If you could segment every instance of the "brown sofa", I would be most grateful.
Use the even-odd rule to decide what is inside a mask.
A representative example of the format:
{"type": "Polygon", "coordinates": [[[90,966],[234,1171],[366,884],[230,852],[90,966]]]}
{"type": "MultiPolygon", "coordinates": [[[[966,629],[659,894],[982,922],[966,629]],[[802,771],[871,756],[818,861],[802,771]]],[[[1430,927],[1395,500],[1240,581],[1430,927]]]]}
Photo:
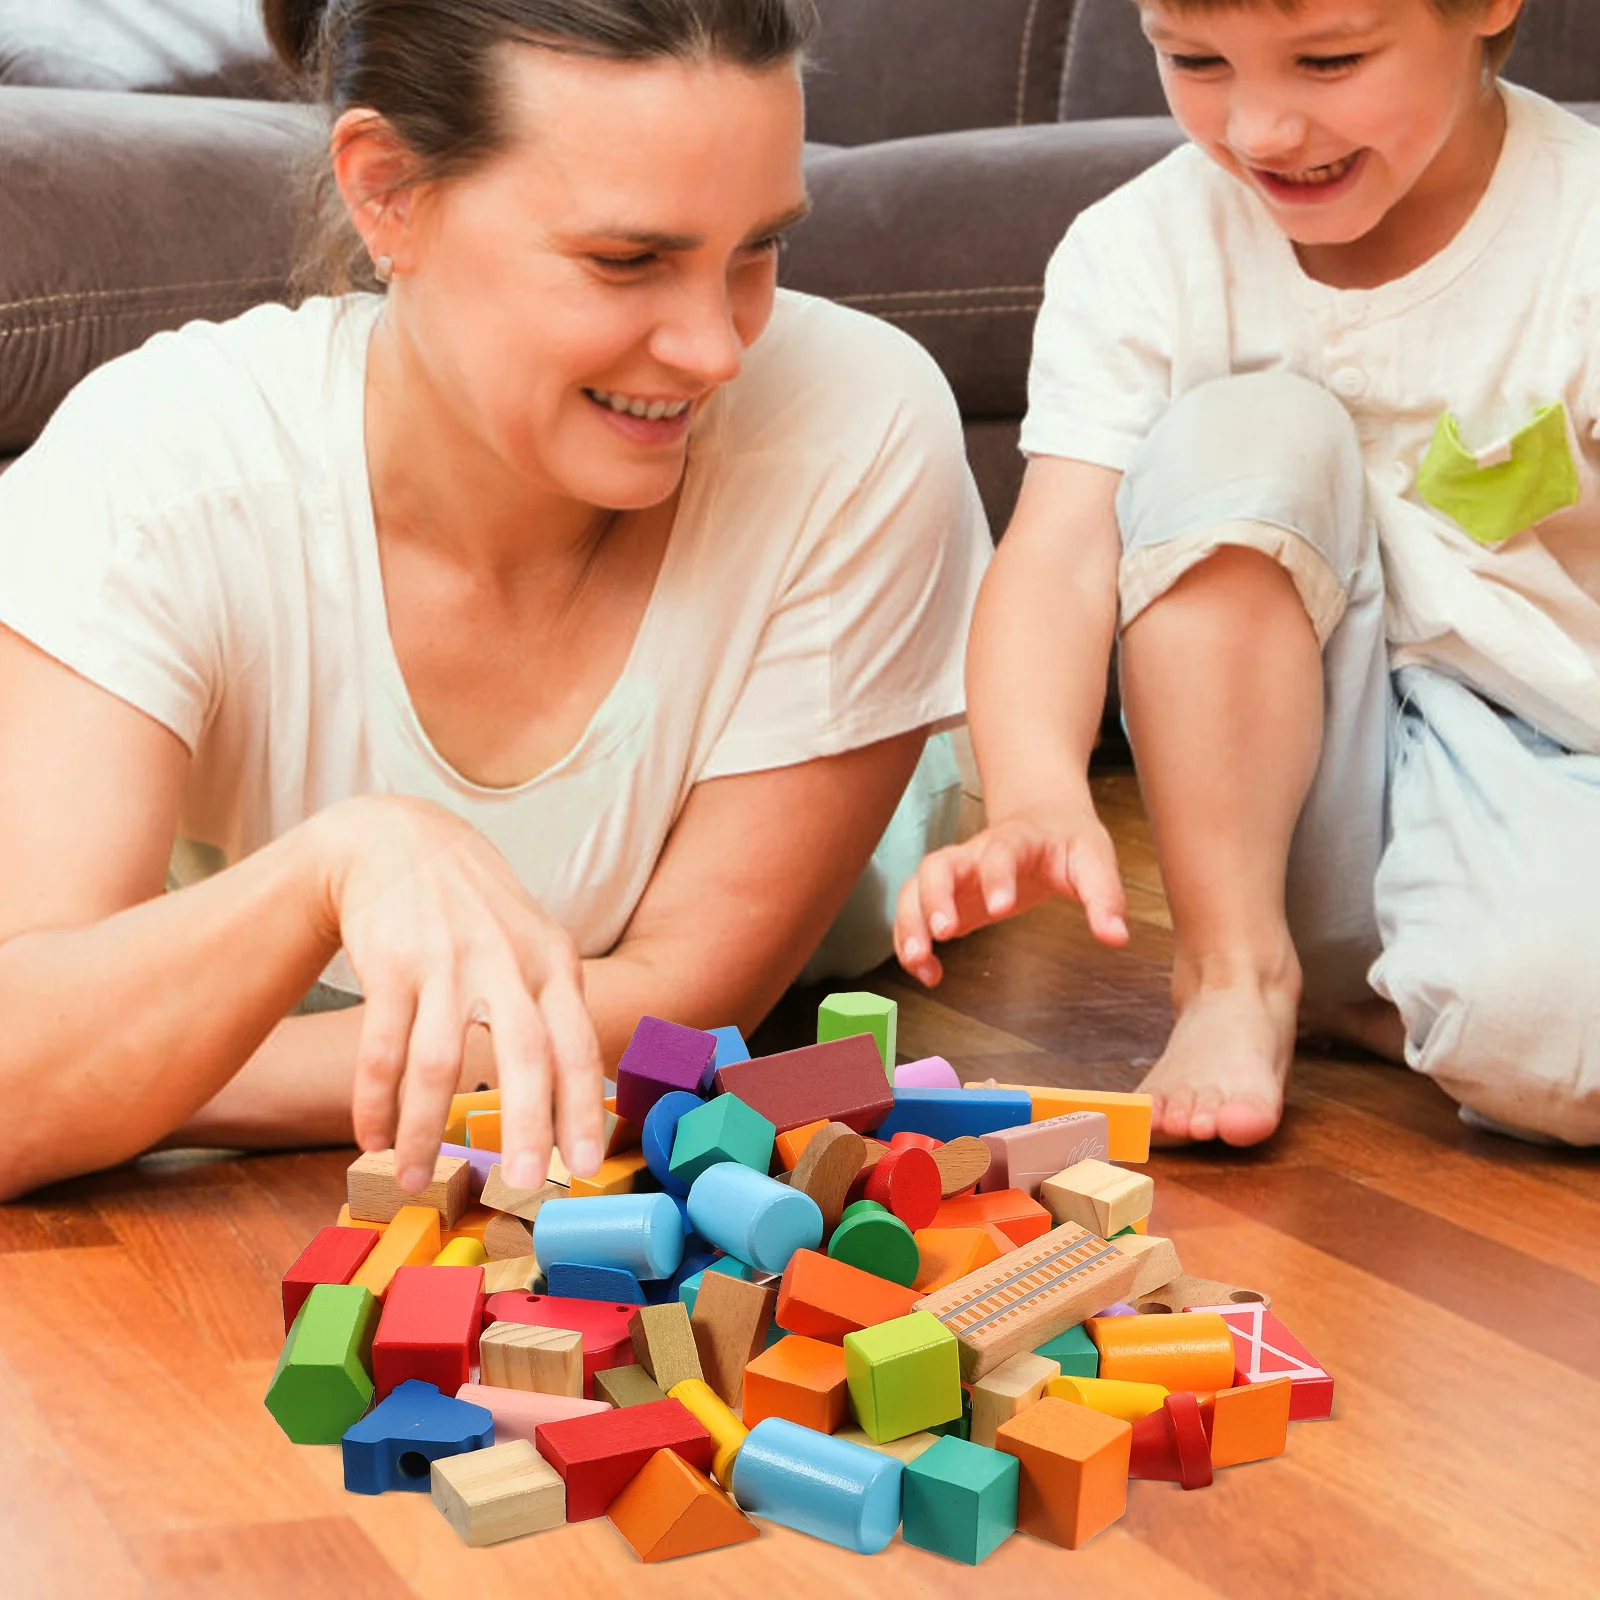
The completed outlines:
{"type": "MultiPolygon", "coordinates": [[[[1169,150],[1180,136],[1167,118],[1132,0],[819,0],[825,27],[808,87],[808,172],[816,214],[796,236],[784,270],[789,283],[871,311],[905,327],[939,359],[960,400],[971,455],[998,536],[1022,470],[1015,446],[1034,314],[1047,255],[1075,213],[1169,150]]],[[[79,376],[162,329],[195,317],[224,318],[283,292],[294,227],[297,168],[319,135],[315,112],[286,100],[287,86],[271,64],[252,0],[0,0],[0,458],[23,450],[79,376]]],[[[1600,5],[1594,0],[1532,0],[1508,75],[1565,101],[1600,102],[1600,5]]]]}

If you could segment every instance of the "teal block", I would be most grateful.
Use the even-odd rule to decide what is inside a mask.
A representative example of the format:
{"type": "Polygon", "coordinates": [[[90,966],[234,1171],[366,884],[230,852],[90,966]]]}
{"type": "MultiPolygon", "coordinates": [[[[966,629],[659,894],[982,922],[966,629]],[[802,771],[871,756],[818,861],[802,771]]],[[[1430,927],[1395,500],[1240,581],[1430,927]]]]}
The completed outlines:
{"type": "Polygon", "coordinates": [[[848,1393],[857,1422],[876,1443],[886,1443],[960,1416],[963,1405],[958,1344],[954,1336],[932,1313],[918,1311],[845,1335],[843,1342],[848,1393]]]}
{"type": "Polygon", "coordinates": [[[869,1032],[876,1042],[888,1081],[892,1086],[896,1056],[897,1003],[869,992],[846,992],[828,995],[819,1007],[817,1039],[819,1043],[869,1032]]]}
{"type": "Polygon", "coordinates": [[[771,1163],[776,1134],[775,1125],[735,1095],[725,1093],[685,1113],[678,1122],[669,1167],[672,1176],[690,1185],[708,1168],[720,1162],[733,1161],[767,1175],[771,1163]]]}
{"type": "Polygon", "coordinates": [[[947,1435],[907,1465],[902,1482],[902,1537],[906,1543],[977,1566],[1016,1529],[1020,1467],[1017,1457],[947,1435]]]}
{"type": "Polygon", "coordinates": [[[365,1414],[375,1392],[371,1375],[371,1348],[380,1307],[375,1297],[365,1288],[353,1285],[314,1284],[291,1327],[265,1397],[266,1406],[290,1440],[297,1444],[335,1444],[365,1414]]]}
{"type": "Polygon", "coordinates": [[[1099,1352],[1081,1323],[1036,1348],[1034,1354],[1057,1361],[1064,1376],[1097,1378],[1099,1374],[1099,1352]]]}
{"type": "Polygon", "coordinates": [[[721,1272],[750,1281],[755,1278],[755,1269],[734,1257],[725,1255],[719,1257],[708,1266],[686,1277],[679,1286],[678,1296],[692,1317],[701,1282],[706,1272],[721,1272]]]}

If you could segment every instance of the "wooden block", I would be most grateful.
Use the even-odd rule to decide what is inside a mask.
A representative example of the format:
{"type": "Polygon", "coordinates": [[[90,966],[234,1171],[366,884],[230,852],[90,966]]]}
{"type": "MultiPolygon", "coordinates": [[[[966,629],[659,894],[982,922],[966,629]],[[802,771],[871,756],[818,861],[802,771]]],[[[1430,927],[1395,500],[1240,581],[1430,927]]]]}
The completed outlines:
{"type": "Polygon", "coordinates": [[[526,1222],[508,1213],[499,1213],[486,1225],[482,1241],[486,1253],[491,1261],[515,1259],[534,1253],[532,1234],[526,1222]]]}
{"type": "Polygon", "coordinates": [[[845,1352],[841,1346],[791,1333],[768,1348],[747,1365],[744,1377],[743,1421],[751,1429],[766,1417],[779,1417],[823,1433],[832,1433],[844,1420],[847,1408],[847,1372],[845,1352]]]}
{"type": "Polygon", "coordinates": [[[1046,1393],[1132,1423],[1162,1408],[1169,1391],[1163,1384],[1082,1376],[1061,1375],[1046,1384],[1046,1393]]]}
{"type": "Polygon", "coordinates": [[[1125,1294],[1131,1284],[1138,1265],[1110,1243],[1069,1223],[917,1302],[918,1308],[936,1315],[956,1336],[961,1347],[962,1377],[971,1383],[1013,1356],[1032,1349],[1125,1294]]]}
{"type": "Polygon", "coordinates": [[[813,1130],[791,1170],[790,1186],[810,1196],[822,1212],[825,1238],[838,1224],[847,1196],[866,1158],[866,1142],[858,1132],[842,1123],[826,1122],[810,1126],[813,1130]]]}
{"type": "Polygon", "coordinates": [[[1038,1196],[1058,1223],[1073,1222],[1107,1238],[1149,1213],[1153,1199],[1153,1180],[1145,1174],[1137,1174],[1092,1158],[1062,1170],[1042,1183],[1038,1196]]]}
{"type": "Polygon", "coordinates": [[[1011,1248],[1007,1240],[1005,1252],[998,1248],[991,1233],[983,1229],[955,1229],[925,1228],[913,1234],[919,1250],[919,1269],[912,1286],[920,1294],[931,1293],[983,1267],[1011,1248]]]}
{"type": "Polygon", "coordinates": [[[839,1343],[847,1333],[912,1312],[920,1298],[916,1291],[887,1281],[818,1252],[805,1250],[793,1254],[780,1281],[775,1313],[776,1324],[789,1332],[839,1343]]]}
{"type": "Polygon", "coordinates": [[[607,1401],[500,1388],[469,1382],[457,1389],[456,1398],[483,1407],[492,1414],[496,1439],[521,1438],[533,1443],[537,1428],[553,1421],[605,1412],[612,1408],[607,1401]]]}
{"type": "Polygon", "coordinates": [[[1285,1450],[1292,1395],[1292,1381],[1285,1376],[1217,1391],[1214,1396],[1200,1402],[1202,1421],[1209,1439],[1211,1464],[1217,1468],[1266,1459],[1280,1454],[1285,1450]]]}
{"type": "Polygon", "coordinates": [[[475,1203],[479,1201],[489,1171],[498,1159],[498,1152],[472,1149],[469,1145],[441,1143],[440,1154],[467,1161],[469,1174],[468,1194],[471,1201],[475,1203]]]}
{"type": "Polygon", "coordinates": [[[998,1129],[1027,1123],[1031,1117],[1031,1102],[1025,1092],[1009,1091],[936,1088],[904,1088],[895,1090],[893,1110],[879,1124],[878,1135],[886,1140],[902,1129],[925,1133],[949,1143],[961,1136],[977,1137],[998,1129]]]}
{"type": "Polygon", "coordinates": [[[1286,1376],[1291,1382],[1290,1420],[1324,1420],[1331,1416],[1334,1382],[1276,1316],[1261,1303],[1241,1304],[1223,1303],[1207,1309],[1225,1323],[1234,1342],[1236,1355],[1232,1386],[1257,1384],[1286,1376]]]}
{"type": "Polygon", "coordinates": [[[1140,1297],[1179,1277],[1182,1270],[1175,1244],[1169,1239],[1161,1236],[1124,1233],[1111,1240],[1125,1254],[1138,1261],[1139,1269],[1133,1287],[1128,1293],[1128,1299],[1136,1303],[1140,1297]]]}
{"type": "Polygon", "coordinates": [[[903,1542],[976,1566],[1015,1531],[1020,1465],[1016,1457],[948,1436],[906,1470],[902,1492],[903,1542]]]}
{"type": "Polygon", "coordinates": [[[349,1205],[347,1201],[342,1206],[335,1226],[341,1228],[352,1228],[372,1231],[381,1234],[388,1226],[387,1222],[378,1222],[351,1216],[349,1205]]]}
{"type": "Polygon", "coordinates": [[[463,1159],[442,1156],[437,1159],[429,1186],[419,1195],[408,1194],[396,1181],[394,1151],[364,1153],[351,1164],[347,1172],[348,1202],[352,1216],[375,1221],[391,1221],[403,1207],[430,1206],[442,1216],[442,1227],[453,1227],[468,1205],[469,1164],[463,1159]]]}
{"type": "Polygon", "coordinates": [[[480,1347],[480,1368],[484,1385],[578,1397],[584,1394],[583,1341],[581,1333],[570,1329],[497,1321],[483,1330],[480,1347]]]}
{"type": "Polygon", "coordinates": [[[828,1244],[828,1255],[875,1276],[909,1288],[919,1271],[920,1257],[914,1236],[906,1224],[877,1202],[863,1199],[847,1207],[828,1244]]]}
{"type": "Polygon", "coordinates": [[[648,1168],[643,1150],[633,1149],[605,1159],[592,1177],[572,1176],[569,1193],[572,1198],[591,1196],[633,1193],[636,1176],[648,1168]]]}
{"type": "Polygon", "coordinates": [[[472,1111],[500,1109],[500,1090],[494,1089],[453,1095],[443,1137],[444,1143],[457,1144],[466,1144],[466,1118],[472,1111]]]}
{"type": "Polygon", "coordinates": [[[1025,1351],[1008,1359],[971,1386],[970,1442],[992,1448],[997,1428],[1042,1397],[1050,1381],[1060,1377],[1060,1363],[1025,1351]]]}
{"type": "Polygon", "coordinates": [[[932,1431],[924,1430],[881,1442],[873,1439],[863,1428],[851,1421],[834,1430],[832,1437],[867,1448],[909,1464],[937,1443],[941,1435],[932,1431]]]}
{"type": "Polygon", "coordinates": [[[615,1097],[608,1097],[603,1102],[603,1150],[606,1157],[620,1154],[640,1147],[642,1132],[642,1124],[629,1121],[617,1114],[615,1097]]]}
{"type": "Polygon", "coordinates": [[[312,1284],[285,1342],[265,1398],[266,1407],[293,1443],[337,1444],[346,1429],[361,1418],[371,1403],[373,1388],[369,1373],[371,1344],[379,1308],[370,1291],[352,1284],[312,1284]]]}
{"type": "Polygon", "coordinates": [[[1080,1323],[1053,1338],[1035,1347],[1033,1353],[1059,1362],[1063,1376],[1098,1377],[1098,1350],[1080,1323]]]}
{"type": "Polygon", "coordinates": [[[658,1450],[612,1501],[606,1514],[641,1561],[653,1562],[711,1550],[759,1538],[759,1530],[736,1506],[725,1492],[671,1449],[658,1450]]]}
{"type": "Polygon", "coordinates": [[[818,1119],[777,1135],[775,1139],[775,1150],[781,1164],[785,1170],[792,1172],[798,1163],[812,1136],[829,1125],[826,1119],[818,1119]]]}
{"type": "Polygon", "coordinates": [[[1178,1482],[1185,1491],[1209,1486],[1214,1478],[1208,1441],[1195,1394],[1189,1390],[1166,1395],[1161,1407],[1132,1424],[1129,1477],[1178,1482]]]}
{"type": "Polygon", "coordinates": [[[772,1122],[778,1134],[821,1118],[844,1123],[863,1134],[875,1128],[893,1108],[894,1094],[886,1078],[875,1042],[869,1034],[858,1035],[718,1068],[714,1080],[717,1093],[733,1093],[772,1122]]]}
{"type": "Polygon", "coordinates": [[[574,1262],[552,1261],[544,1266],[547,1293],[570,1298],[582,1298],[643,1306],[648,1301],[639,1279],[627,1269],[608,1266],[595,1266],[574,1262]]]}
{"type": "Polygon", "coordinates": [[[586,1396],[592,1394],[593,1375],[600,1370],[633,1361],[628,1319],[635,1308],[602,1302],[577,1300],[534,1293],[500,1292],[487,1298],[485,1308],[486,1326],[497,1319],[548,1327],[570,1329],[582,1334],[586,1396]]]}
{"type": "Polygon", "coordinates": [[[1159,1384],[1173,1391],[1215,1391],[1233,1384],[1235,1365],[1234,1340],[1227,1323],[1216,1313],[1190,1312],[1165,1315],[1099,1316],[1086,1319],[1084,1325],[1100,1352],[1099,1379],[1124,1379],[1136,1382],[1159,1384]]]}
{"type": "Polygon", "coordinates": [[[506,1291],[531,1291],[540,1274],[539,1264],[532,1254],[490,1261],[485,1266],[485,1294],[490,1295],[506,1291]]]}
{"type": "Polygon", "coordinates": [[[432,1266],[471,1266],[482,1267],[488,1263],[488,1258],[480,1240],[471,1236],[457,1236],[442,1243],[441,1251],[433,1258],[432,1266]]]}
{"type": "Polygon", "coordinates": [[[466,1118],[466,1131],[465,1142],[468,1147],[476,1150],[500,1153],[502,1148],[501,1114],[499,1109],[470,1111],[466,1118]]]}
{"type": "Polygon", "coordinates": [[[709,1033],[652,1017],[641,1017],[617,1068],[616,1112],[622,1117],[641,1125],[656,1100],[671,1090],[698,1093],[705,1071],[716,1055],[717,1039],[709,1033]]]}
{"type": "Polygon", "coordinates": [[[469,1379],[471,1365],[476,1356],[485,1300],[481,1266],[441,1266],[417,1264],[398,1267],[391,1282],[371,1349],[376,1401],[381,1402],[401,1383],[414,1378],[434,1385],[447,1396],[469,1379]]]}
{"type": "Polygon", "coordinates": [[[932,1152],[941,1177],[941,1200],[949,1200],[980,1183],[991,1164],[992,1156],[990,1149],[983,1139],[971,1136],[960,1136],[939,1146],[938,1150],[932,1152]]]}
{"type": "Polygon", "coordinates": [[[930,1226],[941,1204],[941,1174],[932,1154],[922,1148],[911,1146],[887,1150],[875,1165],[865,1185],[864,1196],[883,1206],[913,1231],[930,1226]]]}
{"type": "Polygon", "coordinates": [[[430,1487],[429,1463],[444,1457],[491,1447],[495,1441],[492,1415],[485,1409],[441,1393],[434,1385],[413,1378],[398,1385],[390,1395],[345,1431],[340,1440],[345,1491],[373,1495],[395,1490],[427,1493],[430,1487]]]}
{"type": "MultiPolygon", "coordinates": [[[[635,1359],[665,1392],[684,1379],[704,1379],[694,1335],[687,1310],[680,1300],[644,1306],[634,1311],[628,1325],[635,1359]]],[[[703,1280],[700,1295],[707,1293],[708,1285],[703,1280]]]]}
{"type": "Polygon", "coordinates": [[[1149,1293],[1135,1296],[1135,1309],[1142,1313],[1178,1312],[1191,1309],[1213,1309],[1220,1305],[1244,1305],[1256,1303],[1271,1307],[1270,1295],[1256,1290],[1181,1274],[1149,1293]]]}
{"type": "Polygon", "coordinates": [[[485,1229],[497,1214],[494,1210],[480,1205],[469,1205],[452,1228],[443,1229],[441,1235],[441,1247],[461,1239],[472,1239],[481,1243],[485,1229]]]}
{"type": "Polygon", "coordinates": [[[1132,1430],[1130,1424],[1058,1398],[1045,1397],[997,1428],[995,1448],[1018,1458],[1020,1465],[1017,1529],[1073,1550],[1120,1517],[1125,1509],[1132,1430]]]}
{"type": "Polygon", "coordinates": [[[1050,1212],[1037,1200],[1018,1190],[999,1190],[942,1201],[930,1225],[936,1228],[963,1228],[994,1225],[1009,1240],[1014,1249],[1044,1236],[1053,1226],[1050,1212]]]}
{"type": "Polygon", "coordinates": [[[828,995],[818,1008],[817,1043],[823,1043],[860,1034],[870,1034],[878,1051],[887,1083],[893,1084],[896,1063],[897,1003],[869,992],[842,992],[828,995]]]}
{"type": "Polygon", "coordinates": [[[429,1264],[441,1249],[440,1213],[432,1206],[416,1205],[401,1208],[390,1221],[388,1228],[351,1279],[351,1283],[366,1288],[380,1300],[384,1297],[396,1272],[403,1266],[429,1264]]]}
{"type": "Polygon", "coordinates": [[[986,1084],[968,1086],[1015,1090],[1020,1088],[1030,1096],[1033,1120],[1044,1120],[1075,1111],[1097,1111],[1107,1116],[1110,1148],[1108,1159],[1118,1162],[1142,1163],[1148,1160],[1152,1098],[1147,1094],[1002,1084],[989,1079],[986,1084]]]}
{"type": "Polygon", "coordinates": [[[313,1285],[320,1283],[347,1284],[377,1243],[378,1235],[374,1230],[362,1228],[326,1227],[321,1230],[285,1273],[282,1282],[282,1300],[286,1335],[313,1285]]]}
{"type": "Polygon", "coordinates": [[[963,1415],[959,1351],[953,1334],[926,1311],[913,1314],[844,1336],[848,1390],[854,1419],[876,1440],[885,1441],[954,1421],[963,1415]]]}
{"type": "Polygon", "coordinates": [[[703,1279],[690,1320],[704,1382],[729,1406],[738,1406],[741,1400],[745,1365],[766,1348],[778,1294],[773,1288],[723,1273],[710,1273],[703,1279]]]}
{"type": "Polygon", "coordinates": [[[599,1370],[594,1376],[594,1390],[596,1398],[603,1398],[617,1408],[650,1403],[665,1398],[665,1393],[643,1367],[635,1363],[599,1370]]]}
{"type": "Polygon", "coordinates": [[[548,1180],[536,1190],[516,1189],[505,1183],[501,1166],[497,1164],[491,1168],[484,1185],[481,1202],[486,1208],[513,1215],[531,1224],[546,1200],[567,1198],[571,1179],[569,1173],[567,1185],[548,1180]]]}
{"type": "Polygon", "coordinates": [[[537,1430],[536,1446],[567,1483],[567,1521],[579,1521],[602,1515],[619,1492],[659,1448],[675,1450],[702,1472],[710,1469],[713,1453],[711,1435],[678,1400],[669,1399],[546,1424],[537,1430]]]}
{"type": "Polygon", "coordinates": [[[726,1488],[731,1488],[733,1464],[749,1430],[720,1397],[705,1382],[689,1379],[672,1386],[671,1397],[680,1401],[712,1435],[714,1448],[712,1476],[726,1488]]]}
{"type": "Polygon", "coordinates": [[[1108,1150],[1107,1123],[1102,1112],[1076,1112],[1057,1117],[1003,1129],[981,1136],[992,1154],[991,1166],[980,1183],[980,1190],[1015,1188],[1037,1198],[1043,1181],[1088,1159],[1104,1160],[1108,1150]]]}
{"type": "Polygon", "coordinates": [[[689,1186],[707,1167],[722,1161],[736,1161],[766,1176],[771,1163],[775,1134],[774,1124],[734,1095],[724,1094],[697,1105],[677,1119],[669,1166],[670,1175],[689,1186]]]}
{"type": "Polygon", "coordinates": [[[487,1448],[434,1461],[429,1471],[432,1502],[468,1546],[481,1547],[565,1524],[565,1485],[557,1472],[540,1456],[531,1441],[514,1438],[487,1448]]]}

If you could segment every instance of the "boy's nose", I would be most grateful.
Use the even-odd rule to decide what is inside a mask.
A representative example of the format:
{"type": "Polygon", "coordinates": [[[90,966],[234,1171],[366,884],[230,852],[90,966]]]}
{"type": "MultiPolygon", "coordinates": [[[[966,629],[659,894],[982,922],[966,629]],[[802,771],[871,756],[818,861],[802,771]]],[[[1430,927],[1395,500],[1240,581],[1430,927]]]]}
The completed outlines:
{"type": "Polygon", "coordinates": [[[1280,98],[1265,96],[1237,96],[1230,101],[1227,131],[1229,147],[1246,165],[1271,166],[1297,155],[1305,149],[1307,125],[1304,115],[1280,98]]]}

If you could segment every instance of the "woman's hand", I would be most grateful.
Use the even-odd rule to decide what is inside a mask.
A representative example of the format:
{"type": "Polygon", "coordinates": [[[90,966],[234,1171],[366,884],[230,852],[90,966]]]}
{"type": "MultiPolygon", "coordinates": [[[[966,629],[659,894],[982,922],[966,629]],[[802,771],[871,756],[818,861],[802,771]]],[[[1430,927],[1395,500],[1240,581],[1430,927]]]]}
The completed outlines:
{"type": "Polygon", "coordinates": [[[933,942],[959,937],[980,927],[1026,911],[1055,894],[1074,898],[1083,904],[1092,934],[1104,944],[1119,946],[1128,943],[1125,900],[1111,837],[1088,804],[1083,810],[1054,815],[1014,816],[993,824],[966,841],[929,854],[901,890],[895,926],[895,946],[901,965],[922,983],[934,986],[943,975],[933,942]]]}
{"type": "Polygon", "coordinates": [[[315,819],[328,851],[327,896],[330,915],[363,988],[366,1006],[355,1068],[352,1109],[355,1137],[365,1151],[393,1148],[401,1188],[419,1193],[430,1180],[471,1026],[481,1024],[492,1036],[501,1093],[502,1150],[506,1181],[516,1188],[537,1188],[546,1178],[553,1134],[572,1172],[591,1174],[602,1160],[602,1062],[595,1030],[584,1001],[581,962],[571,939],[524,890],[507,862],[481,834],[453,814],[429,802],[401,797],[364,797],[338,803],[315,819]]]}

